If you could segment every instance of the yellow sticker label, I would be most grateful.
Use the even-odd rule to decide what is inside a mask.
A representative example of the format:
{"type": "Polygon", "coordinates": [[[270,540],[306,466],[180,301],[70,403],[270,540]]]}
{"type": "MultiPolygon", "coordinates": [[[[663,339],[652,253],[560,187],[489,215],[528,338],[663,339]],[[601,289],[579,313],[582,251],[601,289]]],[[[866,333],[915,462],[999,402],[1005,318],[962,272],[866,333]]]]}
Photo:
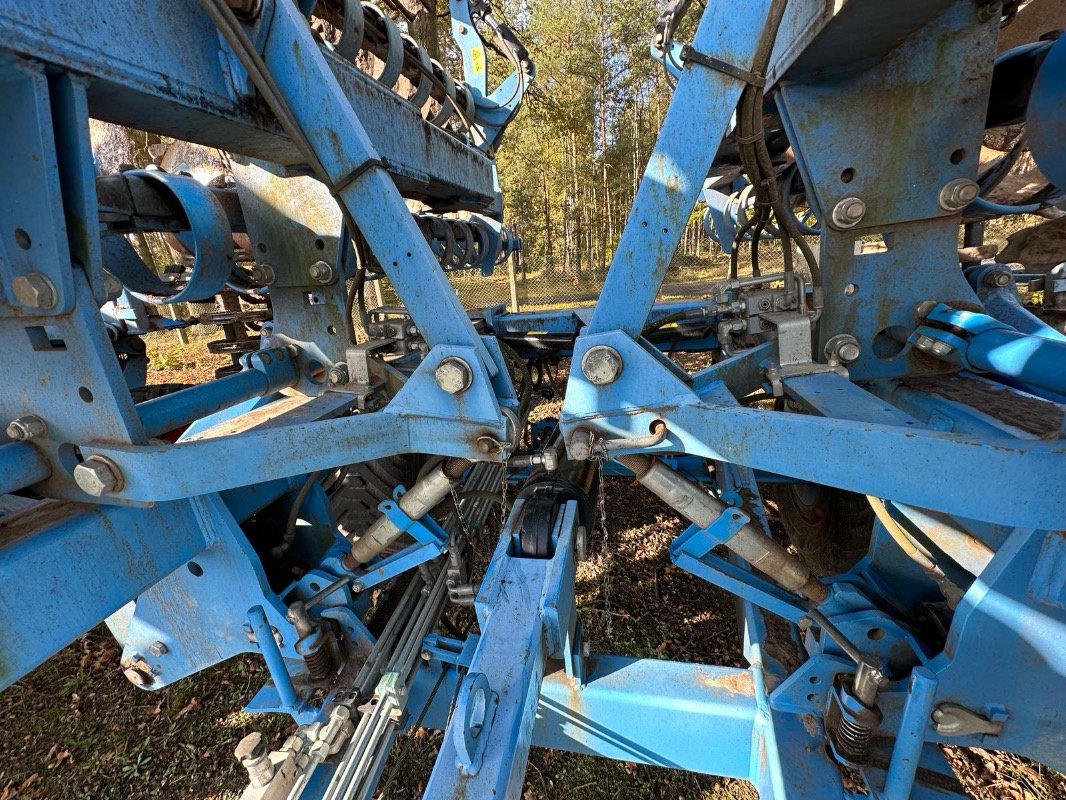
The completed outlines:
{"type": "Polygon", "coordinates": [[[485,55],[483,49],[479,48],[474,48],[471,52],[472,71],[476,74],[484,73],[485,69],[485,55]]]}

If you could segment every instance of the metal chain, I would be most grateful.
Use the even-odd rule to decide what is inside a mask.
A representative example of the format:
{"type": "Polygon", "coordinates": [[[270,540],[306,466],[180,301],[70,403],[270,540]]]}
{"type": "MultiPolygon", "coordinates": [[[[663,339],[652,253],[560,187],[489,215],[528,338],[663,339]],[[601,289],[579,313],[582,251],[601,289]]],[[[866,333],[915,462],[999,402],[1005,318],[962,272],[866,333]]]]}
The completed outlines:
{"type": "Polygon", "coordinates": [[[602,537],[601,550],[604,559],[602,589],[603,602],[604,628],[605,636],[609,639],[612,634],[612,614],[610,596],[610,585],[611,555],[609,549],[609,533],[607,521],[604,480],[604,463],[606,459],[605,453],[601,452],[597,455],[596,441],[594,436],[591,441],[592,457],[597,464],[599,486],[598,501],[602,537]]]}
{"type": "Polygon", "coordinates": [[[507,503],[508,477],[506,465],[502,472],[500,491],[500,527],[501,533],[505,528],[507,523],[508,513],[507,503]]]}
{"type": "Polygon", "coordinates": [[[473,560],[478,555],[474,543],[474,538],[461,509],[461,501],[455,489],[451,489],[450,495],[454,510],[455,516],[459,526],[459,530],[466,545],[468,552],[469,559],[473,560]]]}

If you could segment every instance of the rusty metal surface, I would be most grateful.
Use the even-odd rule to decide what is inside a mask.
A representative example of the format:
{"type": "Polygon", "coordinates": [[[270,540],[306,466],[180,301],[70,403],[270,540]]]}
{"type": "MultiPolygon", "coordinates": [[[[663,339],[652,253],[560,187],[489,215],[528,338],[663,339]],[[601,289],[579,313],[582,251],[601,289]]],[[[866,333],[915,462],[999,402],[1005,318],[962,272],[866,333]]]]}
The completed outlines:
{"type": "MultiPolygon", "coordinates": [[[[285,164],[298,164],[303,160],[272,117],[250,93],[245,74],[222,53],[216,30],[195,0],[150,5],[126,0],[108,5],[84,4],[76,0],[28,5],[6,0],[0,4],[0,49],[87,75],[90,113],[96,118],[285,164]]],[[[424,121],[416,109],[350,63],[327,53],[328,63],[357,112],[377,150],[389,160],[394,179],[402,192],[445,208],[485,209],[499,203],[491,158],[424,121]]],[[[254,35],[261,36],[261,22],[254,35]]]]}

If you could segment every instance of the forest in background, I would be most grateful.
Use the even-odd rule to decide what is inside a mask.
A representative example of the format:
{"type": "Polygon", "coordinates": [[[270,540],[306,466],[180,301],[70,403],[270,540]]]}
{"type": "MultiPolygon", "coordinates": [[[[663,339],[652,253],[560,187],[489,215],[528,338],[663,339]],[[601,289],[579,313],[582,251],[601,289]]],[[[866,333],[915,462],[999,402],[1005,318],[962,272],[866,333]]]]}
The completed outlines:
{"type": "Polygon", "coordinates": [[[606,271],[672,94],[662,67],[648,52],[659,4],[629,0],[504,0],[495,10],[514,28],[530,52],[537,69],[536,79],[527,91],[523,107],[505,135],[497,157],[508,223],[523,238],[526,257],[575,277],[601,277],[606,271]]]}

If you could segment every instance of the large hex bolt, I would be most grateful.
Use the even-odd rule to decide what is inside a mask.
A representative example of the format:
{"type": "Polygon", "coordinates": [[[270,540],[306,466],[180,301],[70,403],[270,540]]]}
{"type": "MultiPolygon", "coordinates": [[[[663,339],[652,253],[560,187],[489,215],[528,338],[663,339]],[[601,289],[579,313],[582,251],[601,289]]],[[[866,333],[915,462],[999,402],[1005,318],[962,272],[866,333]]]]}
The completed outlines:
{"type": "Polygon", "coordinates": [[[85,493],[98,498],[118,491],[122,488],[123,480],[121,472],[116,464],[108,458],[94,454],[74,468],[73,476],[76,483],[85,493]]]}
{"type": "Polygon", "coordinates": [[[997,268],[986,271],[983,276],[982,281],[985,286],[991,288],[1002,288],[1008,286],[1012,280],[1012,275],[1010,270],[1006,268],[997,268]]]}
{"type": "Polygon", "coordinates": [[[597,345],[589,349],[582,358],[581,363],[582,374],[592,383],[600,386],[607,385],[615,381],[621,373],[624,365],[620,354],[612,347],[604,345],[597,345]]]}
{"type": "Polygon", "coordinates": [[[145,688],[152,685],[155,681],[155,676],[150,669],[141,656],[138,654],[133,656],[123,667],[123,675],[134,685],[141,688],[145,688]]]}
{"type": "Polygon", "coordinates": [[[24,275],[15,276],[12,282],[12,289],[16,300],[23,306],[28,308],[47,309],[53,308],[57,301],[57,292],[53,283],[45,276],[38,272],[31,272],[24,275]]]}
{"type": "Polygon", "coordinates": [[[956,212],[962,210],[976,200],[979,194],[979,185],[970,178],[958,178],[950,181],[939,191],[938,202],[943,211],[956,212]]]}
{"type": "Polygon", "coordinates": [[[316,282],[322,284],[329,284],[333,282],[335,278],[335,270],[331,265],[324,261],[316,261],[309,269],[309,276],[316,282]]]}
{"type": "Polygon", "coordinates": [[[43,419],[35,415],[27,415],[14,419],[6,428],[6,435],[10,438],[17,441],[23,441],[35,438],[43,437],[47,435],[47,426],[43,419]]]}
{"type": "Polygon", "coordinates": [[[831,220],[835,228],[846,229],[854,227],[860,223],[866,212],[866,205],[859,197],[846,197],[839,201],[833,209],[831,215],[831,220]]]}
{"type": "Polygon", "coordinates": [[[435,377],[437,385],[444,391],[453,395],[460,394],[470,387],[472,380],[472,375],[469,365],[461,359],[456,357],[445,357],[435,369],[435,377]]]}

